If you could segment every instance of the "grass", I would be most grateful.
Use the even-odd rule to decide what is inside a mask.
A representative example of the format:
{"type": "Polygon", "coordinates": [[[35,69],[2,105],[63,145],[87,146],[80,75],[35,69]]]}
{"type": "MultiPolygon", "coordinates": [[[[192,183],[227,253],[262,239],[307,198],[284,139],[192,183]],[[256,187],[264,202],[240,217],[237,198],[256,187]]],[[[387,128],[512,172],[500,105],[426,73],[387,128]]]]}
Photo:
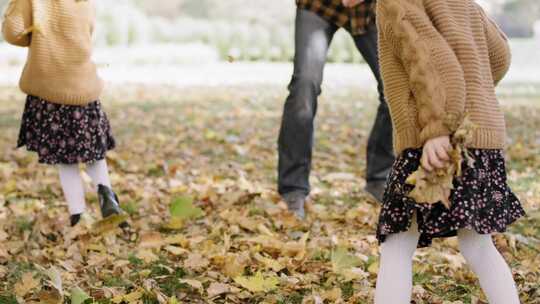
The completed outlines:
{"type": "MultiPolygon", "coordinates": [[[[222,213],[231,210],[266,227],[277,239],[294,240],[293,234],[309,232],[313,247],[309,247],[308,258],[300,263],[289,259],[288,268],[278,274],[297,279],[297,283],[263,295],[240,291],[245,298],[233,298],[240,303],[301,303],[313,295],[334,288],[340,288],[344,301],[367,303],[373,294],[375,275],[361,281],[343,282],[330,271],[330,253],[336,242],[347,247],[349,252],[367,257],[364,270],[377,261],[378,245],[373,239],[379,207],[363,195],[365,146],[377,104],[374,96],[348,88],[329,90],[321,98],[318,118],[312,177],[313,195],[310,213],[313,218],[307,225],[291,228],[284,226],[281,215],[270,215],[268,209],[276,205],[276,141],[286,92],[284,88],[259,86],[176,89],[168,87],[152,88],[135,88],[127,86],[109,91],[103,100],[118,142],[118,148],[108,156],[113,182],[121,197],[122,206],[132,217],[134,234],[129,236],[107,236],[100,239],[83,236],[77,244],[104,246],[108,263],[66,275],[66,288],[78,283],[93,296],[103,297],[92,288],[98,283],[122,292],[129,292],[151,281],[155,290],[167,296],[188,297],[194,303],[209,303],[205,291],[198,293],[180,279],[198,279],[206,290],[211,282],[226,283],[238,288],[231,278],[225,276],[211,257],[221,258],[226,234],[230,240],[228,254],[261,253],[274,259],[283,258],[282,253],[243,241],[258,235],[260,231],[248,231],[222,213]],[[212,261],[206,270],[193,270],[185,266],[186,255],[171,255],[162,250],[153,251],[160,259],[156,262],[148,262],[138,256],[141,234],[157,231],[164,237],[183,236],[188,242],[179,246],[190,252],[200,252],[212,261]],[[196,204],[206,212],[206,217],[189,223],[178,230],[161,229],[168,218],[168,205],[179,193],[195,197],[196,204]],[[352,173],[353,180],[329,181],[325,177],[333,173],[352,173]],[[119,274],[113,270],[116,262],[124,262],[128,271],[119,274]],[[348,210],[358,209],[358,216],[352,219],[345,218],[348,210]],[[317,214],[317,208],[325,208],[324,214],[317,214]],[[99,272],[101,280],[92,276],[99,272]]],[[[0,216],[7,216],[1,228],[9,232],[9,242],[25,240],[29,244],[7,262],[0,260],[0,303],[12,303],[10,286],[16,283],[24,272],[39,272],[35,266],[68,258],[61,224],[66,215],[55,168],[38,165],[34,155],[6,148],[0,156],[0,216]],[[31,211],[18,207],[27,198],[42,200],[45,206],[31,211]],[[6,194],[2,185],[10,179],[16,182],[17,190],[6,194]],[[40,230],[53,232],[58,239],[45,239],[40,230]],[[2,267],[7,269],[2,278],[2,267]]],[[[540,211],[540,181],[537,173],[540,168],[540,108],[537,96],[504,96],[509,135],[512,143],[507,150],[509,181],[531,215],[540,211]]],[[[482,298],[474,277],[466,267],[453,267],[440,257],[441,252],[456,254],[458,248],[450,241],[437,241],[432,248],[420,250],[416,258],[414,284],[426,290],[425,294],[415,293],[418,303],[471,302],[472,297],[482,298]]],[[[540,233],[538,218],[529,218],[516,223],[497,243],[514,269],[524,304],[537,304],[540,297],[539,272],[529,265],[538,265],[538,252],[533,242],[540,233]],[[513,246],[512,233],[532,242],[528,245],[518,239],[513,246]]],[[[12,88],[0,89],[0,101],[4,105],[0,110],[0,147],[12,147],[16,141],[23,97],[12,88]],[[13,102],[14,95],[21,103],[13,102]]],[[[245,275],[267,270],[252,259],[244,271],[245,275]]],[[[139,300],[144,303],[156,303],[156,296],[151,291],[139,300]]],[[[89,196],[89,208],[97,209],[96,197],[89,196]]],[[[213,303],[227,303],[227,296],[218,296],[213,303]]],[[[98,303],[111,303],[103,298],[97,298],[98,303]]]]}

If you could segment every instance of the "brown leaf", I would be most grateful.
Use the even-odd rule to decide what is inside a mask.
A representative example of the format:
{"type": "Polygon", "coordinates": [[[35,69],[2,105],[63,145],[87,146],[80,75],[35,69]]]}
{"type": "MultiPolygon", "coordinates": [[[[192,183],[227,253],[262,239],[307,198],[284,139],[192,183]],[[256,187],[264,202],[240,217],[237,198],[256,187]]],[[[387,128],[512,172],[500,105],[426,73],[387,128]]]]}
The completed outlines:
{"type": "Polygon", "coordinates": [[[195,289],[201,290],[203,289],[203,285],[200,281],[192,279],[183,279],[179,281],[182,283],[184,283],[190,286],[195,289]]]}
{"type": "Polygon", "coordinates": [[[63,296],[58,290],[54,289],[54,290],[47,291],[43,290],[39,292],[37,296],[40,299],[39,303],[50,304],[61,304],[65,301],[63,296]]]}
{"type": "Polygon", "coordinates": [[[34,277],[33,273],[29,272],[22,274],[21,280],[14,285],[15,294],[19,297],[23,297],[25,296],[31,291],[36,288],[40,285],[40,281],[34,278],[34,277]]]}
{"type": "Polygon", "coordinates": [[[451,193],[454,188],[453,183],[455,177],[460,177],[462,173],[463,156],[466,155],[468,164],[470,162],[466,145],[471,141],[475,127],[467,116],[464,121],[452,138],[453,148],[450,153],[451,161],[447,164],[445,168],[435,170],[431,172],[427,171],[421,166],[406,179],[406,183],[414,186],[413,190],[407,196],[420,204],[434,204],[441,203],[449,210],[451,206],[450,198],[451,193]]]}
{"type": "Polygon", "coordinates": [[[210,285],[207,289],[208,297],[211,298],[215,297],[219,295],[224,294],[229,292],[231,288],[231,286],[227,284],[217,283],[218,282],[214,282],[210,284],[210,285]]]}
{"type": "Polygon", "coordinates": [[[200,270],[206,267],[210,264],[209,263],[208,259],[204,258],[200,253],[193,253],[189,254],[187,259],[184,261],[184,265],[188,268],[196,270],[200,270]]]}
{"type": "Polygon", "coordinates": [[[160,248],[165,244],[165,240],[164,240],[159,232],[146,232],[140,236],[140,242],[139,247],[142,248],[160,248]]]}

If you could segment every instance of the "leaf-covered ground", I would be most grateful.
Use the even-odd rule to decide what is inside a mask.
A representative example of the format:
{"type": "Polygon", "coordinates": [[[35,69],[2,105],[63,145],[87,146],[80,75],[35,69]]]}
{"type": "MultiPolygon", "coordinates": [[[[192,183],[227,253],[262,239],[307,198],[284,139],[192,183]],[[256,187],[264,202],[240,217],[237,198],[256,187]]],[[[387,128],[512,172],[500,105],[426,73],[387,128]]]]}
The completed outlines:
{"type": "MultiPolygon", "coordinates": [[[[0,90],[0,303],[28,303],[40,301],[47,303],[218,303],[371,303],[378,264],[378,245],[374,235],[379,206],[364,195],[365,143],[375,111],[375,95],[345,88],[330,88],[325,94],[320,104],[312,181],[314,189],[307,222],[299,223],[287,213],[275,192],[276,140],[285,91],[281,88],[259,86],[253,87],[176,89],[136,87],[115,88],[105,95],[104,103],[113,125],[119,146],[109,157],[114,187],[130,217],[131,231],[111,229],[111,223],[95,222],[98,218],[96,197],[89,188],[88,203],[94,212],[76,229],[68,228],[68,217],[55,168],[38,165],[35,155],[14,148],[24,96],[12,87],[0,90]]],[[[519,222],[505,234],[496,237],[496,243],[512,267],[524,304],[540,303],[540,178],[540,98],[534,96],[506,97],[504,101],[511,136],[508,153],[509,178],[529,214],[529,218],[519,222]]],[[[477,282],[457,250],[456,240],[436,241],[432,248],[419,250],[415,258],[414,303],[486,303],[477,282]]]]}

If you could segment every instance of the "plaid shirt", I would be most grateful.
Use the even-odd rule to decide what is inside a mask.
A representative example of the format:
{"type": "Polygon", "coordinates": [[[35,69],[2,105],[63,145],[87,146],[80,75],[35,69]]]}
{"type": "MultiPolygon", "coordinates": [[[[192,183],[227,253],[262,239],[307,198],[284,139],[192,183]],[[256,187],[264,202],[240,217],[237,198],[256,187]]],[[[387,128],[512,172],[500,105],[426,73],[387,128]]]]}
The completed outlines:
{"type": "Polygon", "coordinates": [[[313,12],[332,23],[344,28],[354,35],[364,34],[368,28],[375,25],[375,18],[376,0],[368,0],[354,7],[350,8],[344,7],[342,4],[342,0],[296,0],[297,7],[301,9],[305,9],[313,12]]]}

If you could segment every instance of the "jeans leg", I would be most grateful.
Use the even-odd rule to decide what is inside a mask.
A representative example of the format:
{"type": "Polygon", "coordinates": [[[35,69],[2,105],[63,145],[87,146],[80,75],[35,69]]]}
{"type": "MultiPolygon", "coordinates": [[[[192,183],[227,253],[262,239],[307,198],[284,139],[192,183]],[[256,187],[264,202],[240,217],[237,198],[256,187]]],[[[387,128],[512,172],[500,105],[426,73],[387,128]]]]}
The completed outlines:
{"type": "Polygon", "coordinates": [[[395,158],[393,150],[393,130],[391,118],[388,106],[384,95],[383,84],[379,69],[378,56],[378,38],[376,28],[372,27],[368,32],[362,35],[355,36],[354,39],[356,46],[370,67],[378,83],[378,90],[380,103],[378,109],[376,119],[368,140],[367,151],[367,160],[366,179],[368,183],[378,181],[382,182],[386,180],[394,162],[395,158]]]}
{"type": "Polygon", "coordinates": [[[294,73],[289,88],[290,93],[285,103],[278,143],[279,149],[278,190],[285,200],[308,196],[310,191],[309,177],[311,164],[314,130],[314,120],[317,109],[317,99],[320,94],[324,67],[327,57],[328,49],[337,27],[310,11],[298,9],[296,19],[294,73]]]}

